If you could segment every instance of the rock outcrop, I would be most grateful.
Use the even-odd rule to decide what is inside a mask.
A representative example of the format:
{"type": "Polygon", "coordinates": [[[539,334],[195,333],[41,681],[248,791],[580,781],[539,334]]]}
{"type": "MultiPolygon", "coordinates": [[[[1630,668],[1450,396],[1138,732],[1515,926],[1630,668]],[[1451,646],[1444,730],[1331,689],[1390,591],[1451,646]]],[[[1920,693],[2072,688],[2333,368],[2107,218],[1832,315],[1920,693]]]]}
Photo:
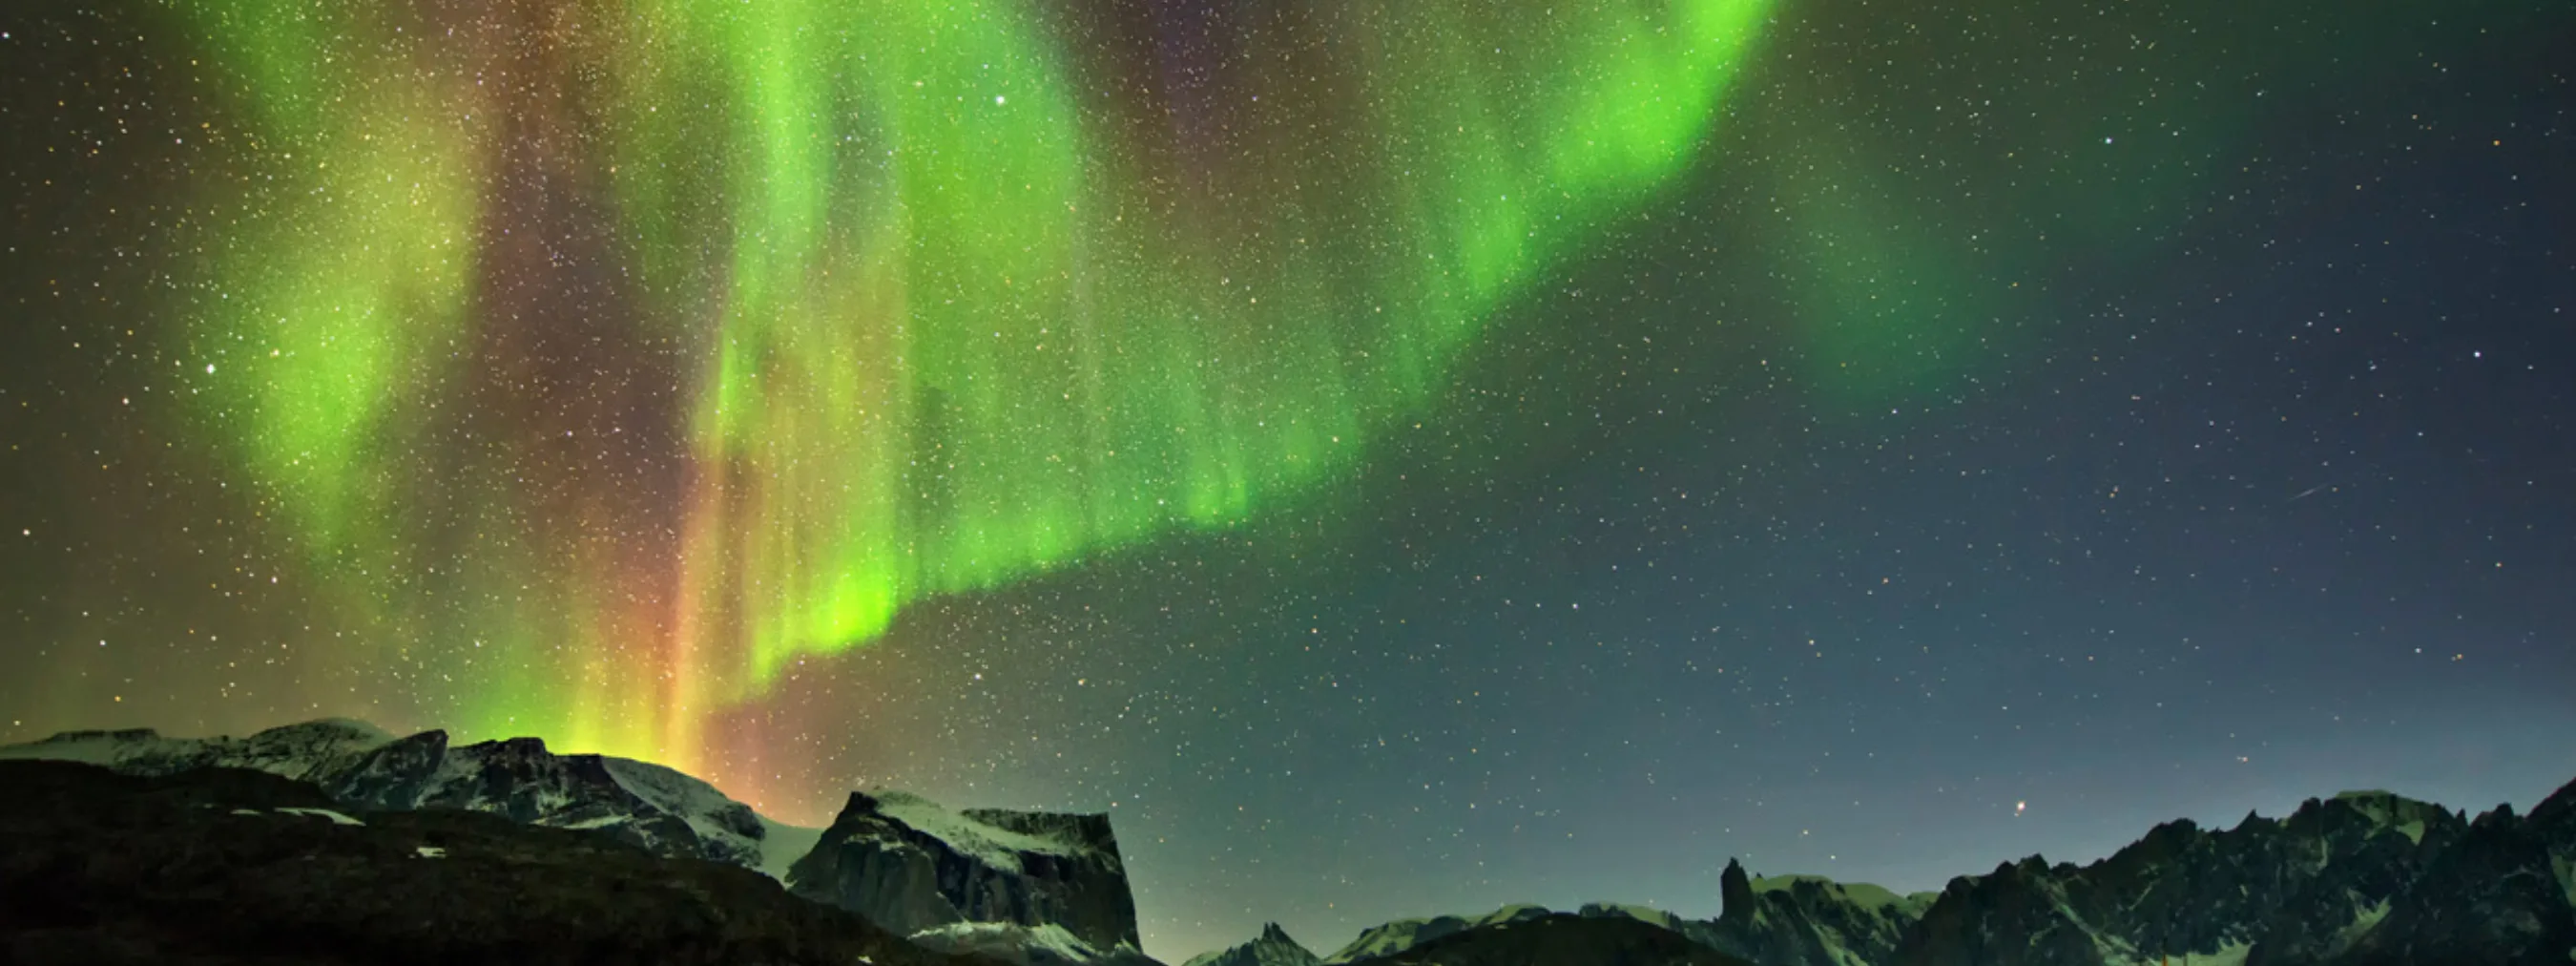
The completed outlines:
{"type": "Polygon", "coordinates": [[[1816,876],[1790,876],[1754,879],[1732,859],[1721,874],[1721,915],[1711,921],[1686,923],[1681,931],[1718,949],[1767,966],[1849,966],[1884,963],[1902,938],[1934,901],[1931,893],[1902,896],[1868,883],[1842,883],[1816,876]]]}

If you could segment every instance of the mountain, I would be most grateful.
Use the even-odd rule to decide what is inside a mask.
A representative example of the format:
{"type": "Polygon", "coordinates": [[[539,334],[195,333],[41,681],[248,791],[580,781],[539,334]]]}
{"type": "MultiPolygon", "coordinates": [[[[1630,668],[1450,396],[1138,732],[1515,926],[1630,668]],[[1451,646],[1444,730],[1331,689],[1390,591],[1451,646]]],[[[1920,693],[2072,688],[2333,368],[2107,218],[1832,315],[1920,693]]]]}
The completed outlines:
{"type": "Polygon", "coordinates": [[[1875,966],[1886,961],[1900,940],[1934,901],[1931,893],[1902,896],[1868,883],[1841,883],[1815,875],[1752,879],[1737,861],[1731,860],[1721,874],[1721,916],[1705,923],[1686,923],[1681,931],[1718,949],[1767,966],[1875,966]]]}
{"type": "MultiPolygon", "coordinates": [[[[1122,857],[1105,815],[953,809],[905,793],[854,793],[828,829],[774,823],[695,778],[656,765],[608,756],[555,754],[535,737],[454,746],[440,730],[399,738],[359,722],[325,719],[235,738],[173,739],[148,730],[71,732],[0,754],[0,962],[753,961],[981,962],[1017,966],[1147,966],[1122,857]]],[[[1191,966],[1469,966],[1753,963],[1759,966],[2140,966],[2169,960],[2211,966],[2563,965],[2576,960],[2576,782],[2521,815],[2503,806],[2476,817],[2380,791],[2309,800],[2280,820],[2250,814],[2230,829],[2168,821],[2107,858],[2081,866],[2030,857],[1917,896],[1811,876],[1756,878],[1731,861],[1720,876],[1721,915],[1698,921],[1649,907],[1593,903],[1570,915],[1518,904],[1479,916],[1396,920],[1370,929],[1321,961],[1274,925],[1247,944],[1192,959],[1191,966]]]]}
{"type": "Polygon", "coordinates": [[[854,793],[813,849],[791,866],[787,881],[795,895],[858,912],[897,931],[991,952],[1028,951],[1032,937],[978,930],[929,932],[961,923],[1011,924],[1032,929],[1054,925],[1080,945],[1038,941],[1034,952],[1053,958],[1141,957],[1135,910],[1116,841],[1106,816],[988,810],[951,811],[915,795],[854,793]],[[982,942],[986,938],[1004,939],[1009,949],[982,942]]]}
{"type": "Polygon", "coordinates": [[[467,963],[872,964],[879,966],[999,966],[994,961],[921,950],[857,915],[795,899],[774,880],[729,864],[657,855],[613,837],[523,824],[497,815],[455,810],[379,811],[348,806],[311,783],[275,773],[220,767],[133,776],[74,761],[0,760],[0,958],[14,964],[296,964],[300,966],[467,963]]]}
{"type": "Polygon", "coordinates": [[[130,775],[168,775],[205,767],[243,768],[309,781],[343,805],[373,809],[449,808],[498,814],[524,824],[595,831],[664,856],[707,859],[759,869],[771,824],[703,782],[659,765],[602,755],[553,755],[539,738],[521,738],[451,747],[446,731],[431,730],[400,739],[364,723],[333,719],[283,726],[242,738],[173,739],[149,730],[67,732],[35,743],[0,749],[0,758],[84,761],[130,775]]]}
{"type": "Polygon", "coordinates": [[[2037,856],[1999,866],[1988,876],[1954,879],[1887,961],[1895,966],[2135,963],[2190,956],[2195,962],[2242,962],[2262,947],[2266,963],[2332,960],[2382,922],[2392,906],[2469,831],[2463,819],[2439,807],[2378,791],[2309,800],[2284,820],[2249,815],[2230,830],[2203,830],[2187,820],[2158,825],[2134,844],[2090,865],[2048,864],[2037,856]]]}
{"type": "MultiPolygon", "coordinates": [[[[2571,782],[2537,805],[2528,817],[2516,818],[2508,805],[2479,816],[2385,907],[2386,911],[2347,944],[2314,961],[2324,966],[2393,966],[2439,960],[2533,966],[2576,963],[2576,782],[2571,782]]],[[[2305,962],[2297,957],[2269,957],[2267,946],[2259,943],[2248,966],[2305,962]]]]}
{"type": "Polygon", "coordinates": [[[1187,961],[1183,966],[1320,966],[1321,960],[1313,953],[1294,940],[1275,922],[1266,925],[1262,933],[1250,942],[1227,949],[1202,954],[1187,961]]]}
{"type": "Polygon", "coordinates": [[[1327,964],[1344,964],[1403,951],[1446,936],[1479,927],[1531,920],[1553,914],[1543,907],[1527,904],[1513,904],[1479,917],[1438,916],[1427,919],[1399,919],[1365,930],[1354,940],[1323,960],[1327,964]]]}
{"type": "Polygon", "coordinates": [[[400,738],[361,722],[325,720],[274,728],[245,738],[170,739],[148,729],[74,732],[0,750],[0,759],[78,760],[134,776],[171,776],[209,768],[245,769],[310,782],[338,808],[369,811],[456,810],[493,814],[521,824],[596,833],[660,856],[718,862],[768,874],[804,899],[848,909],[933,948],[980,953],[1021,966],[1143,966],[1130,887],[1106,816],[988,810],[951,811],[917,796],[856,794],[830,829],[807,829],[768,820],[698,779],[659,765],[611,756],[553,753],[536,737],[453,746],[446,732],[433,730],[400,738]]]}
{"type": "Polygon", "coordinates": [[[1400,950],[1353,961],[1356,966],[1753,966],[1745,961],[1693,941],[1673,931],[1625,916],[1594,916],[1542,912],[1536,915],[1477,925],[1400,950]]]}
{"type": "MultiPolygon", "coordinates": [[[[2087,865],[2051,864],[2036,856],[1952,881],[1944,891],[1901,896],[1877,886],[1806,876],[1754,878],[1732,860],[1721,875],[1721,915],[1695,921],[1646,907],[1593,903],[1569,919],[1635,923],[1762,966],[2131,966],[2186,962],[2200,966],[2394,966],[2425,963],[2560,966],[2576,961],[2576,782],[2522,816],[2503,806],[2472,820],[2439,806],[2375,790],[2307,801],[2283,819],[2249,815],[2230,830],[2206,830],[2187,820],[2164,823],[2110,857],[2087,865]]],[[[1471,933],[1485,936],[1461,962],[1479,961],[1516,941],[1498,927],[1552,919],[1543,908],[1518,906],[1473,919],[1450,916],[1401,920],[1368,930],[1327,963],[1417,960],[1427,950],[1471,933]]]]}
{"type": "MultiPolygon", "coordinates": [[[[1661,909],[1630,904],[1588,903],[1572,914],[1575,918],[1631,921],[1675,933],[1698,945],[1764,966],[1875,966],[1884,962],[1900,936],[1934,900],[1931,892],[1902,897],[1873,884],[1836,882],[1815,875],[1752,879],[1732,860],[1721,877],[1723,915],[1710,921],[1689,919],[1661,909]]],[[[1511,905],[1479,917],[1446,916],[1398,920],[1363,931],[1353,942],[1323,961],[1328,964],[1346,964],[1413,950],[1448,936],[1498,924],[1534,921],[1559,914],[1536,905],[1511,905]]]]}

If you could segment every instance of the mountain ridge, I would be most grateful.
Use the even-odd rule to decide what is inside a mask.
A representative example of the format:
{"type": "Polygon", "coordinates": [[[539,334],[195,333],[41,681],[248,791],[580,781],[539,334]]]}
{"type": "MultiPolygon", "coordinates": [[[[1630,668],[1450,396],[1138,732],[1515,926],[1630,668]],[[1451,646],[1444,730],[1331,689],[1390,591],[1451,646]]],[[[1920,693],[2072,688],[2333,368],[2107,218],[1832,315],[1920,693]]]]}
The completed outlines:
{"type": "Polygon", "coordinates": [[[48,759],[93,764],[130,777],[164,777],[212,769],[242,769],[307,783],[340,808],[387,812],[451,810],[497,815],[518,824],[600,834],[663,858],[710,861],[766,874],[802,899],[859,913],[922,945],[1028,966],[1143,966],[1154,962],[1140,952],[1131,890],[1106,815],[982,809],[952,810],[909,792],[853,793],[853,802],[868,801],[877,838],[902,841],[897,860],[921,866],[865,897],[835,892],[823,879],[839,862],[814,863],[801,889],[796,870],[823,852],[849,853],[853,835],[771,821],[702,780],[662,765],[614,756],[554,753],[536,736],[455,745],[437,728],[402,737],[350,719],[318,719],[264,730],[245,737],[171,738],[149,728],[64,732],[36,742],[0,747],[0,759],[48,759]]]}
{"type": "MultiPolygon", "coordinates": [[[[2080,865],[2031,855],[1914,895],[1810,874],[1756,877],[1732,859],[1720,875],[1720,914],[1699,920],[1644,906],[1594,902],[1568,913],[1520,903],[1479,915],[1399,919],[1368,928],[1329,956],[1316,956],[1273,922],[1249,942],[1193,957],[1194,966],[1340,966],[1401,960],[1477,966],[1510,962],[1532,943],[1578,962],[1721,962],[1779,966],[2136,966],[2173,957],[2238,966],[2382,966],[2419,961],[2554,966],[2576,960],[2576,780],[2522,814],[2505,805],[2475,815],[2376,789],[2307,799],[2278,819],[2252,812],[2225,829],[2180,819],[2159,823],[2108,856],[2080,865]]],[[[646,761],[554,752],[534,736],[456,745],[439,729],[399,737],[363,722],[324,718],[236,737],[170,738],[150,729],[77,731],[0,749],[0,759],[64,759],[143,779],[255,773],[312,787],[314,799],[276,812],[360,826],[375,814],[477,812],[521,825],[599,835],[669,861],[701,861],[764,873],[802,900],[854,912],[917,945],[1024,966],[1145,966],[1132,891],[1107,815],[948,807],[907,792],[855,792],[827,829],[778,824],[695,777],[646,761]]]]}

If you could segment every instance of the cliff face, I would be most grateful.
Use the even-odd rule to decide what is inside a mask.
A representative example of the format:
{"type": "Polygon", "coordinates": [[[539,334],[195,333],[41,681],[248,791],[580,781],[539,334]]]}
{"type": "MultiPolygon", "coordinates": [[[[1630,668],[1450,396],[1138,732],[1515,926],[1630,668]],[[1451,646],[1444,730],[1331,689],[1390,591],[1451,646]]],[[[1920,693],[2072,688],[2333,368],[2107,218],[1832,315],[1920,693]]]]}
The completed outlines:
{"type": "Polygon", "coordinates": [[[855,793],[812,850],[790,868],[787,881],[794,894],[857,912],[902,934],[917,934],[964,922],[1057,926],[1088,947],[1105,953],[1136,948],[1139,942],[1134,905],[1116,843],[1105,816],[975,810],[954,813],[914,796],[855,793]]]}

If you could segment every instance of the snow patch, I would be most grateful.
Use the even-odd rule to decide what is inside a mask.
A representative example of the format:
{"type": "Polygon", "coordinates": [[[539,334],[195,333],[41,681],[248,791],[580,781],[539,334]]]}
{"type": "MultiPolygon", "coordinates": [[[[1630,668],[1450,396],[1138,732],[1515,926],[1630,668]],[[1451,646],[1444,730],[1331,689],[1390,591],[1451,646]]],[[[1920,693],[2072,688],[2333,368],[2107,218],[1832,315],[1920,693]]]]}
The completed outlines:
{"type": "Polygon", "coordinates": [[[2388,915],[2392,904],[2387,898],[2357,910],[2354,920],[2338,930],[2327,946],[2327,958],[2331,959],[2350,949],[2358,943],[2388,915]]]}
{"type": "Polygon", "coordinates": [[[743,839],[742,834],[715,821],[713,817],[739,804],[707,783],[667,767],[629,759],[603,756],[601,762],[611,778],[626,790],[663,811],[681,818],[703,839],[743,839]]]}
{"type": "Polygon", "coordinates": [[[2196,954],[2190,958],[2196,966],[2243,966],[2250,951],[2250,944],[2239,942],[2233,942],[2222,945],[2215,953],[2206,955],[2196,954]]]}
{"type": "Polygon", "coordinates": [[[0,759],[29,759],[66,761],[114,768],[127,761],[139,758],[176,756],[195,750],[200,742],[168,739],[148,730],[122,732],[68,732],[31,743],[0,747],[0,759]]]}
{"type": "Polygon", "coordinates": [[[2184,955],[2157,956],[2140,953],[2126,943],[2115,939],[2106,941],[2097,938],[2097,947],[2104,951],[2103,962],[2130,966],[2180,966],[2187,961],[2192,966],[2244,966],[2251,948],[2249,943],[2231,942],[2221,945],[2216,952],[2208,953],[2195,952],[2184,955]]]}
{"type": "Polygon", "coordinates": [[[1004,829],[969,818],[921,797],[907,793],[891,792],[878,796],[879,812],[913,829],[936,838],[957,853],[972,857],[992,867],[1017,874],[1024,871],[1018,855],[1024,852],[1076,857],[1087,851],[1079,845],[1004,829]]]}
{"type": "Polygon", "coordinates": [[[318,808],[288,807],[280,807],[276,811],[283,814],[324,818],[337,825],[356,826],[364,826],[364,822],[356,818],[334,810],[318,808]]]}
{"type": "Polygon", "coordinates": [[[988,922],[956,922],[913,933],[909,938],[915,942],[946,950],[1044,952],[1066,960],[1085,962],[1101,958],[1102,953],[1060,926],[1051,923],[1033,927],[1012,923],[988,922]]]}
{"type": "Polygon", "coordinates": [[[1474,925],[1487,925],[1510,922],[1532,917],[1548,915],[1551,911],[1542,905],[1527,903],[1515,903],[1502,906],[1492,913],[1473,921],[1474,925]]]}
{"type": "MultiPolygon", "coordinates": [[[[2570,906],[2576,908],[2576,853],[2563,854],[2553,848],[2550,853],[2552,871],[2570,906]]],[[[2576,957],[2576,951],[2571,951],[2571,957],[2576,957]]]]}
{"type": "Polygon", "coordinates": [[[36,742],[0,748],[0,759],[62,760],[102,766],[125,774],[158,775],[199,767],[228,767],[258,770],[301,780],[331,763],[356,757],[394,740],[391,735],[372,725],[347,719],[322,719],[263,730],[248,737],[168,738],[151,729],[67,732],[36,742]]]}
{"type": "Polygon", "coordinates": [[[766,833],[759,844],[759,864],[755,869],[784,884],[793,863],[812,851],[823,833],[824,829],[784,824],[760,815],[759,819],[766,833]]]}

